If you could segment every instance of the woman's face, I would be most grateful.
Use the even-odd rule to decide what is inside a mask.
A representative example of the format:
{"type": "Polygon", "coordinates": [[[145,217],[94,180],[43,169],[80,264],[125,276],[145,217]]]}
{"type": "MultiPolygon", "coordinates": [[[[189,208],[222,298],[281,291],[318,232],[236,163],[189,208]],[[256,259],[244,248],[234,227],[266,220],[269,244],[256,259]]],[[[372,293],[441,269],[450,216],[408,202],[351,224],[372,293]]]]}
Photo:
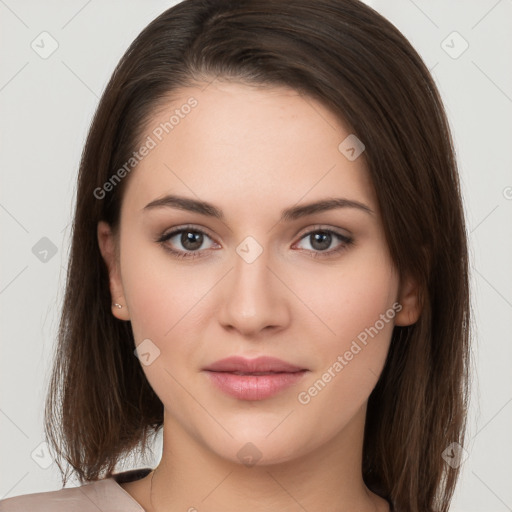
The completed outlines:
{"type": "Polygon", "coordinates": [[[121,210],[119,262],[113,256],[113,239],[105,222],[99,224],[98,235],[102,253],[109,266],[113,301],[124,305],[112,311],[121,320],[130,320],[143,370],[165,409],[165,431],[185,436],[225,458],[236,462],[252,460],[267,463],[290,460],[338,439],[351,424],[361,426],[367,400],[383,369],[394,324],[406,325],[416,320],[412,286],[401,286],[386,246],[381,220],[361,146],[331,112],[316,101],[287,88],[257,89],[240,84],[215,82],[206,87],[181,89],[181,97],[153,116],[141,140],[140,162],[128,177],[121,210]],[[223,367],[224,372],[206,371],[214,362],[232,356],[250,359],[267,356],[279,359],[303,371],[272,367],[245,368],[246,376],[233,373],[240,367],[223,367]],[[329,200],[338,200],[338,207],[316,208],[308,205],[329,200]],[[182,197],[182,203],[165,198],[169,195],[182,197]],[[259,368],[266,376],[253,374],[259,368]]]}

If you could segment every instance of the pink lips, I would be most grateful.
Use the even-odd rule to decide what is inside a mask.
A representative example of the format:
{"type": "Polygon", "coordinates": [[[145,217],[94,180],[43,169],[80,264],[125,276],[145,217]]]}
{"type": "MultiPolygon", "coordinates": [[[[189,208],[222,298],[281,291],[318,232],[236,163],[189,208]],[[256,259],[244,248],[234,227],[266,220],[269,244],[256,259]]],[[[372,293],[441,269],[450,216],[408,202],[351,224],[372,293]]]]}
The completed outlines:
{"type": "Polygon", "coordinates": [[[204,369],[214,385],[224,392],[239,399],[246,400],[263,400],[276,394],[301,380],[308,370],[275,358],[263,356],[253,359],[247,359],[236,355],[216,362],[204,369]]]}

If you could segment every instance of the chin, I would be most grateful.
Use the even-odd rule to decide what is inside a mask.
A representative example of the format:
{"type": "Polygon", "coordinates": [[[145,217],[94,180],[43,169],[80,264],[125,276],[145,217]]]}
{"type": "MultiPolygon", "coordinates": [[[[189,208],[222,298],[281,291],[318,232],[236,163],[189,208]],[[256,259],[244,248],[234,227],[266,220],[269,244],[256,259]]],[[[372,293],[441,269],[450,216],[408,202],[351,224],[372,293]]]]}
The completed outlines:
{"type": "Polygon", "coordinates": [[[218,439],[213,444],[208,443],[211,450],[221,457],[231,462],[247,467],[272,465],[289,462],[303,455],[307,452],[307,445],[296,432],[288,432],[283,429],[280,433],[271,431],[276,427],[276,423],[272,428],[268,429],[266,427],[261,430],[253,428],[247,429],[242,433],[230,431],[234,437],[227,442],[223,439],[218,439]],[[268,436],[268,432],[272,432],[268,436]]]}

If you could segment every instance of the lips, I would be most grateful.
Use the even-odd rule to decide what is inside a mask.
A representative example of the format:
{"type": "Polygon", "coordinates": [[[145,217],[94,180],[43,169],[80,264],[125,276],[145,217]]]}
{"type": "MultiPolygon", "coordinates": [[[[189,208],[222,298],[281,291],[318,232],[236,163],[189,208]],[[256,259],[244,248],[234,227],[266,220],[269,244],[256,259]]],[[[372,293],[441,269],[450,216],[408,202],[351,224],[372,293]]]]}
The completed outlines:
{"type": "Polygon", "coordinates": [[[275,358],[264,356],[253,359],[247,359],[238,356],[234,356],[216,362],[203,369],[211,382],[219,389],[225,393],[240,400],[263,400],[271,397],[300,382],[308,370],[275,358]]]}
{"type": "Polygon", "coordinates": [[[275,373],[294,373],[305,369],[279,359],[273,357],[263,356],[253,359],[248,359],[238,356],[233,356],[215,362],[204,369],[208,371],[236,373],[242,375],[251,375],[275,373]]]}

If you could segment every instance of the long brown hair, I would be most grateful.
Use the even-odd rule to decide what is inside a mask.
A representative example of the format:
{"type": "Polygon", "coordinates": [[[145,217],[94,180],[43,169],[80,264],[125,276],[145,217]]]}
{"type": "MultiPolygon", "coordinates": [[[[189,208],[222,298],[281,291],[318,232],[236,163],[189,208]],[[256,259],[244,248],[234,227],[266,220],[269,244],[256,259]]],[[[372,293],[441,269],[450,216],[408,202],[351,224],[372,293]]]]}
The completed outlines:
{"type": "MultiPolygon", "coordinates": [[[[67,461],[82,483],[111,476],[121,458],[138,449],[146,450],[148,438],[163,426],[163,405],[150,386],[134,353],[135,344],[130,324],[112,316],[108,274],[97,243],[97,221],[104,220],[117,230],[123,191],[129,176],[101,195],[97,193],[128,160],[141,143],[148,120],[180,88],[217,78],[260,86],[287,86],[319,101],[337,115],[366,146],[365,159],[377,195],[389,249],[400,276],[412,275],[420,286],[422,313],[415,325],[394,328],[388,357],[382,374],[369,399],[363,451],[363,478],[369,488],[392,502],[396,510],[447,512],[460,471],[446,464],[441,453],[454,441],[463,446],[469,385],[470,347],[467,237],[453,144],[439,92],[421,58],[400,32],[377,12],[357,0],[185,0],[161,14],[140,33],[119,62],[104,92],[92,122],[80,164],[75,212],[64,302],[45,413],[45,432],[52,451],[67,461]]],[[[68,476],[57,459],[65,484],[68,476]]]]}

